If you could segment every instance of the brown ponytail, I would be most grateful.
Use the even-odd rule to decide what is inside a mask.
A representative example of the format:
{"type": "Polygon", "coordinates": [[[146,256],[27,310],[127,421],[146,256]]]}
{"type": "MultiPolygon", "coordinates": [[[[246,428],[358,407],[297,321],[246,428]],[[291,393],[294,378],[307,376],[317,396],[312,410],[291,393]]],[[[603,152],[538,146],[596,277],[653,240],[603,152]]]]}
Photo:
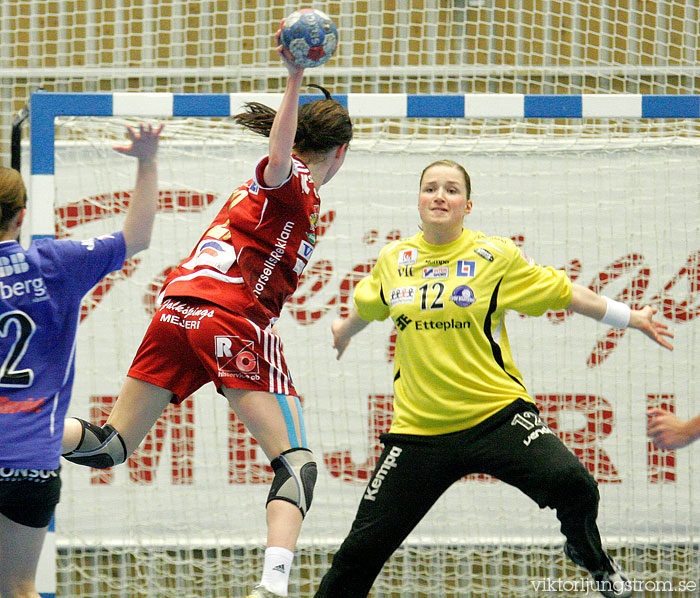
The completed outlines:
{"type": "MultiPolygon", "coordinates": [[[[332,99],[330,92],[321,86],[315,85],[309,85],[322,91],[326,98],[303,104],[299,108],[297,130],[294,142],[294,150],[301,154],[322,153],[340,145],[351,142],[353,134],[352,122],[346,109],[338,102],[332,99]]],[[[235,122],[258,134],[269,137],[276,111],[266,105],[255,102],[245,103],[246,112],[238,114],[233,117],[235,122]]]]}
{"type": "Polygon", "coordinates": [[[10,222],[20,210],[26,206],[26,189],[19,172],[10,168],[0,167],[0,230],[6,230],[10,222]]]}

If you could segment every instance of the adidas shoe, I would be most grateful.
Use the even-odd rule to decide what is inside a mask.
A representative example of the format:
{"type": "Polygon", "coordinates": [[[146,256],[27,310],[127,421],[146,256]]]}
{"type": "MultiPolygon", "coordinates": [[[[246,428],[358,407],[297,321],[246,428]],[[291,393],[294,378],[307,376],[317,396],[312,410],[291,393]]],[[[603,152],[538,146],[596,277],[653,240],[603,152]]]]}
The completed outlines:
{"type": "Polygon", "coordinates": [[[274,593],[261,585],[257,585],[247,597],[248,598],[280,598],[281,595],[274,593]]]}
{"type": "MultiPolygon", "coordinates": [[[[632,593],[628,579],[616,562],[606,552],[605,561],[601,568],[595,571],[590,571],[595,583],[595,588],[600,594],[606,598],[630,598],[632,593]]],[[[581,567],[586,568],[583,560],[574,548],[567,541],[564,546],[564,552],[569,559],[577,565],[581,567]]]]}

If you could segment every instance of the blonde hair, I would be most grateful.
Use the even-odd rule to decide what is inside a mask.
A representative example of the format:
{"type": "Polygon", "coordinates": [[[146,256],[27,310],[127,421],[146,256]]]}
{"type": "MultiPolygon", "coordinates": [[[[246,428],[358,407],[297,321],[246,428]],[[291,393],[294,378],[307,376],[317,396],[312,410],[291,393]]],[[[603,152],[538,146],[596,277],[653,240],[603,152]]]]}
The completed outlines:
{"type": "Polygon", "coordinates": [[[26,206],[27,197],[25,185],[19,172],[13,169],[4,167],[0,167],[0,230],[6,230],[10,222],[22,208],[26,206]]]}

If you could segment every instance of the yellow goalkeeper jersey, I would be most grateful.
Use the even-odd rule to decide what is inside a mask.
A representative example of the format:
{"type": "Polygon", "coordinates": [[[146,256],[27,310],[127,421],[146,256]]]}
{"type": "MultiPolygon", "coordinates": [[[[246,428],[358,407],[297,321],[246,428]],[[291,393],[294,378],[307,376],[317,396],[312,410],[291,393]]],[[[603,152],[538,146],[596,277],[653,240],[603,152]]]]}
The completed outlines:
{"type": "Polygon", "coordinates": [[[504,322],[505,310],[514,310],[532,316],[539,316],[549,309],[560,309],[569,305],[572,295],[572,285],[565,271],[541,266],[526,257],[511,240],[465,229],[456,241],[443,245],[431,245],[425,241],[422,232],[384,247],[371,274],[360,282],[354,291],[354,302],[360,316],[366,320],[382,320],[391,316],[398,331],[394,370],[394,418],[390,432],[424,435],[444,434],[472,427],[519,398],[532,401],[512,357],[504,322]]]}

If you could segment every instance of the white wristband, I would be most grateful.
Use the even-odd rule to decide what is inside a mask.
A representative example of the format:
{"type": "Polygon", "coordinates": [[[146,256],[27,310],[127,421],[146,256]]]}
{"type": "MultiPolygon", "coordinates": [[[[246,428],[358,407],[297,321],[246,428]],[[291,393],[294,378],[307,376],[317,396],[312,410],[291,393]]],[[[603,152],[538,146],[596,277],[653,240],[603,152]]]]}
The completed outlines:
{"type": "Polygon", "coordinates": [[[607,303],[606,311],[600,322],[608,325],[612,327],[621,329],[626,328],[629,324],[631,313],[631,308],[625,304],[611,299],[607,297],[603,297],[607,303]]]}

